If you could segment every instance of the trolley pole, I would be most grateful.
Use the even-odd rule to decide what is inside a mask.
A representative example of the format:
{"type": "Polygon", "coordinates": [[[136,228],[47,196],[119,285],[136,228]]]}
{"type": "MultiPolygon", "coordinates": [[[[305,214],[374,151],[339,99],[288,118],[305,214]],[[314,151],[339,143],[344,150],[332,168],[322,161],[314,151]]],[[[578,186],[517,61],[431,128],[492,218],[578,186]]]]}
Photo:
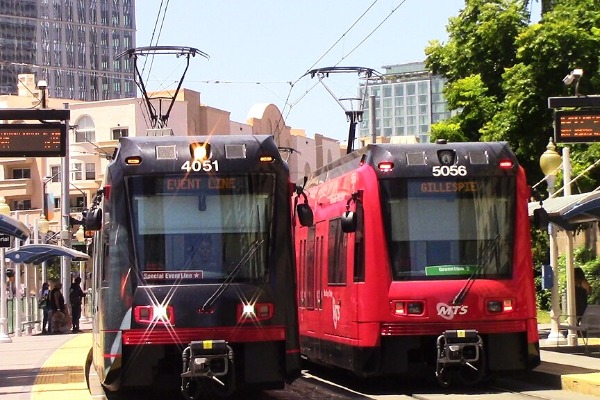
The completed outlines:
{"type": "Polygon", "coordinates": [[[0,247],[0,271],[1,275],[0,286],[0,330],[0,343],[9,343],[13,341],[8,334],[8,324],[7,317],[8,313],[7,300],[6,291],[7,293],[6,276],[5,249],[4,247],[0,247]]]}
{"type": "MultiPolygon", "coordinates": [[[[65,122],[67,127],[66,144],[66,150],[65,155],[61,161],[61,173],[62,177],[61,196],[61,230],[60,232],[61,246],[71,248],[70,221],[70,195],[69,191],[70,179],[70,175],[69,137],[71,133],[68,118],[65,122]]],[[[65,306],[68,308],[70,304],[69,301],[68,291],[70,287],[71,258],[64,255],[61,259],[61,280],[63,293],[65,300],[65,306]]],[[[64,102],[64,108],[68,110],[69,104],[64,102]]]]}
{"type": "MultiPolygon", "coordinates": [[[[552,271],[551,306],[551,310],[550,314],[551,320],[551,330],[546,340],[550,343],[557,344],[565,344],[566,342],[559,329],[560,308],[559,291],[558,249],[557,236],[557,226],[552,223],[548,224],[549,243],[550,263],[552,271]]],[[[553,197],[555,190],[555,183],[557,172],[562,162],[560,155],[556,151],[556,147],[551,137],[546,149],[540,158],[540,166],[547,182],[549,198],[553,197]]]]}
{"type": "Polygon", "coordinates": [[[375,145],[377,137],[376,126],[376,120],[375,99],[375,95],[370,94],[369,99],[369,125],[371,137],[371,143],[375,145]]]}
{"type": "MultiPolygon", "coordinates": [[[[566,230],[567,240],[565,252],[566,254],[566,287],[567,297],[568,323],[570,327],[574,327],[577,323],[576,313],[575,298],[574,260],[573,249],[574,235],[573,231],[566,230]]],[[[564,196],[568,196],[571,195],[571,173],[570,152],[570,148],[566,146],[562,150],[563,162],[563,178],[564,196]]],[[[569,327],[567,339],[568,345],[574,346],[577,345],[577,332],[573,329],[569,327]]]]}

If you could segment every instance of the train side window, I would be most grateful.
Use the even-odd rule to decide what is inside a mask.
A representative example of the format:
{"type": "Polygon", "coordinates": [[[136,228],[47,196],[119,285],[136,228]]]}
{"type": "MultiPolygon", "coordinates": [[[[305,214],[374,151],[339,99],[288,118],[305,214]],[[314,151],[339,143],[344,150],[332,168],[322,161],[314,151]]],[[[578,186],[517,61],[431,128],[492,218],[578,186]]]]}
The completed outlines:
{"type": "Polygon", "coordinates": [[[327,265],[328,269],[328,284],[333,285],[345,285],[347,282],[347,242],[348,236],[342,232],[340,218],[336,218],[329,221],[328,246],[328,261],[327,265]]]}
{"type": "Polygon", "coordinates": [[[354,234],[354,282],[365,282],[365,254],[364,231],[364,210],[362,202],[357,202],[356,212],[357,216],[357,228],[354,234]]]}
{"type": "Polygon", "coordinates": [[[309,309],[314,309],[316,304],[316,300],[315,293],[316,287],[315,280],[316,282],[315,269],[315,226],[310,226],[308,232],[307,246],[306,261],[306,273],[305,277],[306,297],[306,307],[309,309]]]}
{"type": "Polygon", "coordinates": [[[102,247],[103,245],[103,254],[101,257],[99,264],[100,265],[102,266],[100,270],[100,275],[101,281],[107,281],[108,279],[109,261],[110,260],[109,255],[109,247],[107,242],[106,241],[101,244],[102,247]]]}

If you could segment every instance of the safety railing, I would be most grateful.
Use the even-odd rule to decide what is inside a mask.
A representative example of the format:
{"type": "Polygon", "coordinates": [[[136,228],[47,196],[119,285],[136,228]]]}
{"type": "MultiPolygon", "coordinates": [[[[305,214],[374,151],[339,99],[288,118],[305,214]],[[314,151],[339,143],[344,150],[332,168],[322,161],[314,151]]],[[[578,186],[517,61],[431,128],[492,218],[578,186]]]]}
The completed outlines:
{"type": "MultiPolygon", "coordinates": [[[[31,295],[26,298],[22,296],[20,299],[13,297],[7,299],[7,326],[8,334],[14,335],[17,329],[16,316],[16,307],[21,306],[21,334],[31,334],[35,332],[41,332],[41,326],[43,318],[43,309],[39,307],[38,300],[35,295],[31,295]]],[[[83,301],[82,312],[82,317],[89,321],[92,319],[92,310],[91,291],[87,291],[86,295],[83,301]]]]}

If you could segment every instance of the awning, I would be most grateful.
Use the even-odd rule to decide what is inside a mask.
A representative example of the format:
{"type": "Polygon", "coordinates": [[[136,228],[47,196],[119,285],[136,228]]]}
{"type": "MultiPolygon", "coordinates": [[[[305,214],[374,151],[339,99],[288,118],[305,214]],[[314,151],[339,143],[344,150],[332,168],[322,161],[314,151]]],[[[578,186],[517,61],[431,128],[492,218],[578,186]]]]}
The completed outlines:
{"type": "Polygon", "coordinates": [[[9,216],[0,214],[0,234],[4,234],[15,237],[22,240],[26,240],[30,235],[30,231],[28,227],[17,219],[13,218],[9,216]]]}
{"type": "MultiPolygon", "coordinates": [[[[579,223],[595,221],[600,220],[600,191],[594,191],[592,192],[551,198],[543,201],[543,207],[547,212],[549,221],[567,230],[574,230],[579,223]]],[[[534,210],[540,208],[540,202],[529,202],[529,216],[532,217],[534,210]]]]}
{"type": "Polygon", "coordinates": [[[18,263],[23,263],[27,264],[31,263],[35,264],[39,264],[54,257],[63,256],[75,258],[89,259],[89,255],[85,253],[66,247],[49,244],[32,244],[28,245],[25,245],[20,248],[6,251],[5,256],[13,262],[18,263]]]}

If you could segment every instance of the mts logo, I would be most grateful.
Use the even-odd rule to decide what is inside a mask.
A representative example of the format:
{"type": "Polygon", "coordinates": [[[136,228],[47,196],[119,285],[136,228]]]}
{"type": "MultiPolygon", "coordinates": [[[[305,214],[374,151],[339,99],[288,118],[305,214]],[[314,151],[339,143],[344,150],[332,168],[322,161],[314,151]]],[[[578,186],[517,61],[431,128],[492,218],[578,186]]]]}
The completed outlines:
{"type": "Polygon", "coordinates": [[[439,303],[436,305],[437,315],[447,320],[451,320],[457,315],[465,315],[468,311],[468,306],[452,306],[445,303],[439,303]]]}

